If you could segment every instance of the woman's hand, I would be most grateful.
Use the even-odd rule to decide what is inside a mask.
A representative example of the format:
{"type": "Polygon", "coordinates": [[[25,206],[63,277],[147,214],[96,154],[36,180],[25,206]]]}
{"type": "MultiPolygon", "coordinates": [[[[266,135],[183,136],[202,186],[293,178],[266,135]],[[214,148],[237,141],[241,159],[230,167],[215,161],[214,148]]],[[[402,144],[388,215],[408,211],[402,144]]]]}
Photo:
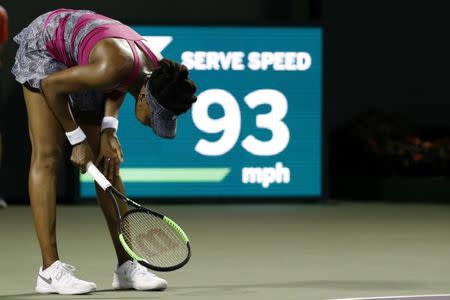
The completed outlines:
{"type": "Polygon", "coordinates": [[[83,174],[86,172],[88,162],[92,162],[94,159],[94,155],[92,150],[87,141],[88,140],[84,140],[84,141],[72,147],[71,161],[79,168],[83,174]]]}
{"type": "Polygon", "coordinates": [[[119,174],[120,163],[123,162],[123,156],[122,149],[117,136],[114,129],[106,129],[101,132],[100,148],[99,155],[96,161],[96,165],[100,167],[99,163],[101,163],[103,159],[103,173],[111,182],[115,176],[119,174]]]}

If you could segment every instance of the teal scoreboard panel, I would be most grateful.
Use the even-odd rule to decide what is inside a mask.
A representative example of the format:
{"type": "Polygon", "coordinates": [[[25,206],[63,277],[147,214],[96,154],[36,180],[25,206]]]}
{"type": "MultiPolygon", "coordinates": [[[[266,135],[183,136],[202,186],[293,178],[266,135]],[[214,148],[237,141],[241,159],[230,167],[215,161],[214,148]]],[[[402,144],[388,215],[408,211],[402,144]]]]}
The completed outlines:
{"type": "MultiPolygon", "coordinates": [[[[191,27],[133,26],[135,30],[144,37],[165,57],[185,64],[198,88],[198,99],[190,111],[178,118],[177,137],[173,140],[162,139],[154,135],[151,128],[141,126],[134,116],[134,98],[128,94],[120,111],[118,135],[124,151],[124,161],[121,168],[121,174],[128,195],[132,197],[281,197],[321,197],[323,192],[322,181],[322,29],[315,27],[191,27]]],[[[92,177],[81,175],[81,197],[91,197],[95,195],[92,177]]]]}

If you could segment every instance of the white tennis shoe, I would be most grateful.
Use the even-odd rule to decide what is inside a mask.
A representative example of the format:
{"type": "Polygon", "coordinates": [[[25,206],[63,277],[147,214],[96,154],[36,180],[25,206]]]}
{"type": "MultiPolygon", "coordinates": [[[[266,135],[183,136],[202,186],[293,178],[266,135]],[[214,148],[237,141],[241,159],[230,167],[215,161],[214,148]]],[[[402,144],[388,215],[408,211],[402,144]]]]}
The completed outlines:
{"type": "Polygon", "coordinates": [[[69,295],[74,294],[84,294],[92,292],[96,290],[96,284],[94,283],[81,280],[75,277],[74,272],[75,268],[73,266],[63,263],[58,260],[49,267],[44,270],[40,267],[37,280],[36,288],[36,292],[45,294],[49,293],[53,293],[69,295]]]}
{"type": "Polygon", "coordinates": [[[118,267],[114,273],[113,278],[112,287],[115,289],[124,289],[147,290],[163,290],[167,288],[167,281],[163,279],[158,277],[152,273],[146,268],[138,263],[139,262],[129,260],[118,267]]]}

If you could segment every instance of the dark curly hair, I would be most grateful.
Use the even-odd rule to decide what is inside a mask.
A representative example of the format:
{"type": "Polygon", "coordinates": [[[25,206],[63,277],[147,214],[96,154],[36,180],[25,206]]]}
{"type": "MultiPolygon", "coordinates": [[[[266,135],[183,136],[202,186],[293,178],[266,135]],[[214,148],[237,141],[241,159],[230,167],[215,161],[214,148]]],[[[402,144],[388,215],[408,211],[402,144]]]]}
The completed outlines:
{"type": "Polygon", "coordinates": [[[193,81],[189,77],[189,72],[186,66],[167,59],[162,59],[159,63],[160,66],[150,76],[148,85],[151,94],[161,105],[175,114],[179,115],[186,112],[191,108],[192,104],[196,102],[197,98],[195,95],[197,88],[193,81]]]}

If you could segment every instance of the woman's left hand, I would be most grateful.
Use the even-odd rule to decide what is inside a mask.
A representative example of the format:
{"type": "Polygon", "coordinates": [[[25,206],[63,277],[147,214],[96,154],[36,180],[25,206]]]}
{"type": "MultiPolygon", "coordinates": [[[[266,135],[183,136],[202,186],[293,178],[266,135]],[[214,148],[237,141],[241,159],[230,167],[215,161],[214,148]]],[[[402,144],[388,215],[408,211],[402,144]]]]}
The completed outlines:
{"type": "Polygon", "coordinates": [[[117,174],[119,176],[119,171],[120,165],[123,161],[123,154],[121,146],[117,136],[114,129],[104,129],[101,134],[100,146],[99,155],[96,161],[96,165],[100,168],[100,164],[103,159],[103,173],[111,182],[117,174]]]}

